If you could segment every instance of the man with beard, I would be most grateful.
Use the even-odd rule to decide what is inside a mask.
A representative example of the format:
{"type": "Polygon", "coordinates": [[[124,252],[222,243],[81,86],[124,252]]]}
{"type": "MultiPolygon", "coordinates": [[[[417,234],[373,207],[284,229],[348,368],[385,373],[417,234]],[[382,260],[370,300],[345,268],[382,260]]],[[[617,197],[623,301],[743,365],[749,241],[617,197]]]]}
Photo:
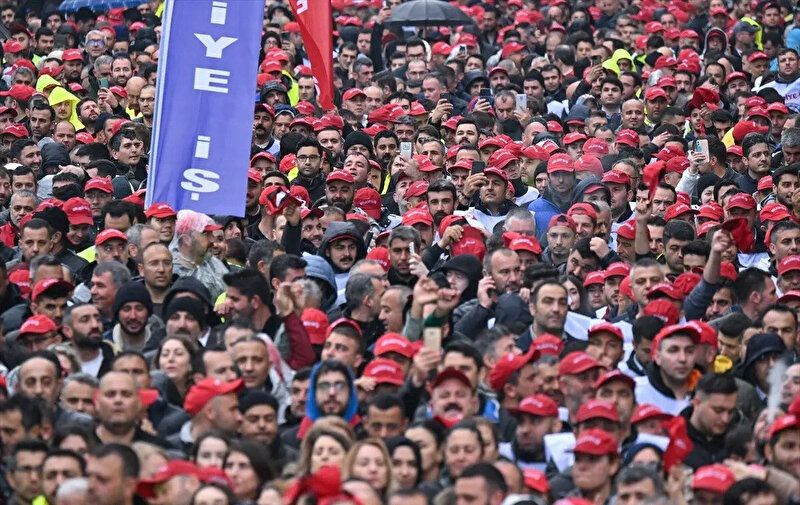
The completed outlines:
{"type": "Polygon", "coordinates": [[[772,466],[789,473],[796,478],[800,478],[800,452],[797,451],[800,446],[800,422],[794,414],[783,415],[778,417],[769,428],[767,442],[764,448],[765,460],[772,466]]]}
{"type": "Polygon", "coordinates": [[[477,146],[479,139],[479,129],[477,123],[472,118],[463,118],[457,123],[455,134],[455,144],[477,146]]]}
{"type": "Polygon", "coordinates": [[[315,127],[316,137],[320,145],[331,152],[334,159],[338,160],[342,152],[343,144],[342,133],[339,125],[335,124],[328,120],[320,120],[321,124],[315,127]]]}
{"type": "Polygon", "coordinates": [[[111,369],[114,353],[112,345],[103,339],[102,330],[101,313],[95,305],[83,303],[70,306],[66,311],[63,318],[62,334],[70,341],[77,352],[81,365],[81,371],[96,377],[102,376],[111,369]]]}
{"type": "Polygon", "coordinates": [[[301,211],[301,238],[312,245],[314,251],[318,250],[321,245],[324,233],[322,228],[321,219],[324,212],[317,208],[309,209],[302,208],[301,211]]]}
{"type": "Polygon", "coordinates": [[[775,80],[763,86],[762,89],[767,88],[774,88],[783,98],[790,96],[791,98],[784,103],[790,109],[796,109],[798,105],[794,96],[797,92],[798,83],[800,83],[800,62],[797,51],[791,48],[784,48],[778,52],[778,72],[775,80]]]}
{"type": "Polygon", "coordinates": [[[529,302],[529,310],[533,320],[532,325],[518,337],[516,345],[526,353],[533,341],[543,334],[550,334],[560,338],[564,337],[564,327],[568,310],[567,301],[567,290],[563,285],[549,279],[537,285],[531,292],[529,302]]]}
{"type": "Polygon", "coordinates": [[[550,221],[555,215],[566,213],[572,202],[572,193],[575,183],[575,173],[574,160],[568,155],[559,153],[552,156],[547,163],[548,185],[541,197],[533,201],[527,208],[535,214],[537,237],[540,243],[545,241],[550,221]]]}
{"type": "Polygon", "coordinates": [[[343,222],[332,222],[328,227],[324,235],[318,254],[328,261],[334,272],[337,291],[337,305],[345,302],[345,287],[350,274],[350,270],[355,263],[366,256],[366,246],[354,224],[343,222]]]}
{"type": "Polygon", "coordinates": [[[110,371],[104,375],[100,381],[99,391],[95,398],[95,410],[98,422],[94,435],[101,444],[122,444],[129,445],[137,441],[147,442],[164,449],[168,448],[168,444],[163,440],[141,429],[139,421],[141,410],[141,403],[139,393],[139,387],[131,374],[117,371],[110,371]]]}
{"type": "Polygon", "coordinates": [[[322,147],[318,141],[312,138],[304,138],[297,143],[296,157],[298,170],[298,174],[293,183],[307,189],[312,202],[315,202],[326,195],[326,181],[325,176],[321,171],[323,155],[323,151],[322,147]]]}
{"type": "MultiPolygon", "coordinates": [[[[479,193],[478,203],[474,206],[473,214],[486,230],[491,232],[497,224],[503,221],[510,210],[517,206],[506,197],[508,190],[508,176],[503,170],[493,167],[489,167],[481,174],[475,174],[479,178],[475,180],[479,193]]],[[[465,187],[465,194],[474,193],[474,189],[465,187]]]]}
{"type": "Polygon", "coordinates": [[[199,345],[203,345],[208,342],[207,337],[205,342],[200,340],[201,336],[207,335],[206,329],[206,318],[202,306],[202,302],[190,296],[179,296],[170,300],[164,310],[163,318],[165,322],[167,336],[181,336],[199,345]]]}
{"type": "Polygon", "coordinates": [[[509,459],[523,470],[534,469],[545,471],[546,463],[544,452],[544,435],[560,432],[562,424],[558,416],[558,407],[555,401],[549,397],[542,394],[536,394],[523,398],[518,407],[510,411],[517,421],[514,439],[510,442],[501,442],[498,449],[499,455],[509,459]]]}
{"type": "Polygon", "coordinates": [[[325,194],[326,202],[330,205],[334,205],[344,211],[345,213],[350,212],[355,194],[355,181],[352,175],[348,172],[344,170],[335,170],[326,177],[325,194]]]}
{"type": "Polygon", "coordinates": [[[120,55],[116,55],[111,66],[111,83],[124,88],[133,73],[131,60],[126,56],[120,55]]]}
{"type": "Polygon", "coordinates": [[[787,207],[791,212],[792,208],[792,197],[800,184],[800,180],[798,176],[798,169],[800,165],[789,165],[791,166],[780,167],[772,173],[773,191],[776,201],[787,207]]]}
{"type": "Polygon", "coordinates": [[[84,125],[89,133],[94,133],[94,126],[98,116],[99,116],[100,112],[99,106],[95,100],[91,98],[84,98],[77,104],[76,109],[79,119],[84,125]]]}
{"type": "Polygon", "coordinates": [[[758,181],[762,176],[769,175],[771,169],[770,165],[771,159],[771,150],[768,139],[764,135],[757,133],[748,133],[742,141],[743,160],[747,170],[734,179],[738,187],[745,193],[752,194],[756,192],[758,181]]]}
{"type": "Polygon", "coordinates": [[[447,216],[452,215],[455,209],[456,199],[457,198],[456,189],[452,182],[446,179],[440,179],[429,184],[426,195],[426,199],[429,211],[433,219],[434,228],[438,229],[440,222],[447,216]]]}
{"type": "Polygon", "coordinates": [[[684,459],[683,463],[693,469],[719,462],[728,455],[726,440],[729,439],[732,429],[741,423],[741,419],[737,407],[738,390],[736,380],[732,375],[710,372],[703,376],[697,383],[691,405],[680,414],[686,419],[688,437],[692,441],[693,449],[684,459]]]}
{"type": "Polygon", "coordinates": [[[570,217],[564,214],[559,214],[552,217],[548,225],[546,235],[547,245],[541,256],[542,263],[550,265],[554,267],[559,268],[566,263],[577,239],[577,226],[574,220],[570,217]]]}
{"type": "Polygon", "coordinates": [[[112,328],[112,340],[117,348],[123,351],[131,350],[142,351],[150,335],[150,329],[148,325],[148,318],[153,314],[153,305],[148,291],[142,282],[130,281],[121,286],[117,293],[114,301],[113,314],[118,323],[112,328]]]}
{"type": "Polygon", "coordinates": [[[156,88],[151,85],[145,85],[141,90],[137,102],[138,108],[142,115],[141,120],[142,124],[151,129],[153,125],[154,107],[155,109],[156,88]]]}
{"type": "Polygon", "coordinates": [[[282,441],[291,447],[297,448],[316,420],[325,416],[335,416],[341,418],[354,428],[360,425],[361,419],[358,413],[358,400],[353,375],[345,364],[335,360],[324,360],[313,367],[309,381],[308,398],[306,406],[306,414],[302,419],[298,427],[284,432],[282,436],[282,441]]]}
{"type": "Polygon", "coordinates": [[[649,403],[658,405],[666,412],[672,415],[677,415],[690,404],[691,380],[695,362],[694,358],[695,348],[700,340],[700,334],[696,326],[688,324],[675,324],[664,328],[653,338],[652,349],[653,362],[645,369],[646,375],[635,378],[636,384],[635,392],[637,404],[649,403]]]}
{"type": "Polygon", "coordinates": [[[387,169],[392,161],[399,152],[399,141],[396,134],[390,130],[384,130],[375,134],[374,141],[376,159],[384,169],[387,169]]]}
{"type": "Polygon", "coordinates": [[[55,118],[55,111],[45,102],[38,100],[31,103],[29,115],[29,121],[31,132],[31,137],[37,142],[45,137],[50,136],[55,118]]]}
{"type": "Polygon", "coordinates": [[[275,114],[274,110],[270,105],[262,103],[258,103],[255,107],[253,125],[253,137],[252,141],[253,145],[261,150],[267,151],[277,155],[279,149],[279,145],[272,136],[272,131],[275,114]]]}
{"type": "Polygon", "coordinates": [[[75,82],[79,83],[81,80],[81,74],[83,67],[83,56],[80,50],[76,49],[65,49],[62,54],[63,70],[62,74],[64,80],[68,83],[75,82]]]}

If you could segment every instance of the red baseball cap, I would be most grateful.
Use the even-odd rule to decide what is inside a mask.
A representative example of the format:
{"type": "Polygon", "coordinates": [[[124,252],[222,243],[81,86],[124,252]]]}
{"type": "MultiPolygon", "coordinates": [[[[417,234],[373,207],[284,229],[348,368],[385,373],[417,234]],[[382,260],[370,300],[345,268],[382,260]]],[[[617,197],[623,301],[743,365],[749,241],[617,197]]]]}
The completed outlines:
{"type": "Polygon", "coordinates": [[[600,286],[604,285],[604,275],[602,271],[595,271],[587,274],[585,278],[583,283],[584,287],[588,287],[594,285],[600,285],[600,286]]]}
{"type": "Polygon", "coordinates": [[[635,240],[635,232],[636,228],[635,221],[630,220],[623,223],[617,230],[617,236],[623,238],[627,240],[635,240]]]}
{"type": "Polygon", "coordinates": [[[21,326],[18,332],[20,336],[26,334],[33,334],[42,335],[57,330],[57,326],[51,319],[44,315],[35,315],[28,318],[21,326]]]}
{"type": "Polygon", "coordinates": [[[128,240],[126,234],[116,229],[107,229],[97,234],[95,241],[95,245],[97,246],[101,245],[106,242],[113,239],[118,239],[123,241],[127,243],[128,240]]]}
{"type": "Polygon", "coordinates": [[[192,416],[196,415],[207,403],[215,397],[237,392],[245,386],[242,378],[227,382],[221,381],[212,377],[208,377],[192,385],[186,395],[184,402],[184,410],[192,416]]]}
{"type": "Polygon", "coordinates": [[[531,346],[544,355],[560,356],[564,346],[563,340],[554,335],[547,333],[543,333],[532,341],[531,346]]]}
{"type": "Polygon", "coordinates": [[[541,494],[545,494],[549,493],[550,487],[549,482],[544,472],[533,468],[528,468],[523,470],[524,482],[525,486],[541,494]]]}
{"type": "Polygon", "coordinates": [[[630,271],[630,267],[622,262],[614,262],[607,267],[603,272],[604,280],[614,277],[627,277],[630,271]]]}
{"type": "Polygon", "coordinates": [[[328,175],[326,179],[326,184],[335,181],[340,181],[351,184],[355,183],[353,176],[348,172],[344,170],[335,170],[328,175]]]}
{"type": "Polygon", "coordinates": [[[782,276],[786,273],[793,271],[800,271],[800,255],[792,255],[784,258],[780,261],[777,267],[778,274],[782,276]]]}
{"type": "Polygon", "coordinates": [[[574,161],[571,156],[563,153],[556,153],[551,156],[547,163],[547,173],[564,172],[575,172],[574,161]]]}
{"type": "Polygon", "coordinates": [[[601,418],[614,422],[620,422],[618,411],[612,402],[604,400],[593,399],[581,404],[576,413],[576,420],[579,424],[588,420],[601,418]]]}
{"type": "Polygon", "coordinates": [[[427,207],[416,207],[405,212],[402,217],[402,224],[405,226],[412,226],[415,224],[422,224],[430,226],[433,226],[433,219],[427,207]]]}
{"type": "Polygon", "coordinates": [[[416,351],[411,342],[404,336],[397,333],[389,332],[380,337],[375,344],[373,352],[375,356],[381,356],[390,352],[395,352],[409,359],[413,357],[416,351]]]}
{"type": "Polygon", "coordinates": [[[253,169],[249,169],[248,172],[248,180],[256,183],[260,183],[263,181],[263,177],[261,173],[261,172],[258,171],[253,169]]]}
{"type": "Polygon", "coordinates": [[[663,295],[673,300],[679,301],[683,300],[684,296],[673,284],[665,283],[661,283],[652,287],[647,293],[647,299],[656,299],[661,297],[652,296],[658,294],[663,295]]]}
{"type": "Polygon", "coordinates": [[[146,218],[156,217],[157,218],[163,218],[176,217],[177,213],[171,206],[165,203],[153,203],[145,212],[146,218]]]}
{"type": "Polygon", "coordinates": [[[646,420],[659,418],[660,419],[671,419],[673,416],[663,411],[655,405],[651,404],[640,404],[642,405],[637,405],[631,418],[631,424],[636,424],[646,420]]]}
{"type": "Polygon", "coordinates": [[[401,387],[404,383],[404,374],[401,366],[396,362],[390,359],[382,358],[375,358],[366,365],[362,375],[375,380],[377,384],[390,384],[401,387]]]}
{"type": "Polygon", "coordinates": [[[62,52],[62,56],[61,58],[62,62],[73,61],[83,61],[83,56],[80,50],[76,49],[66,49],[62,52]]]}
{"type": "Polygon", "coordinates": [[[604,184],[617,184],[631,186],[631,181],[630,177],[626,174],[620,171],[616,170],[610,170],[603,175],[601,182],[604,184]]]}
{"type": "Polygon", "coordinates": [[[516,234],[508,243],[507,247],[512,250],[517,252],[522,251],[526,251],[536,255],[541,255],[543,251],[538,241],[535,237],[520,234],[516,234]]]}
{"type": "Polygon", "coordinates": [[[791,301],[800,301],[800,291],[796,290],[790,290],[782,295],[777,301],[777,303],[785,304],[791,301]]]}
{"type": "Polygon", "coordinates": [[[683,203],[676,203],[671,205],[665,210],[664,217],[665,221],[669,221],[685,214],[694,214],[697,212],[689,206],[683,203]]]}
{"type": "Polygon", "coordinates": [[[301,320],[312,345],[323,345],[325,340],[328,329],[328,318],[326,313],[318,309],[310,308],[303,309],[301,320]]]}
{"type": "Polygon", "coordinates": [[[373,187],[363,187],[356,191],[353,202],[353,206],[359,208],[364,211],[367,215],[373,219],[379,219],[381,215],[382,204],[380,195],[373,187]]]}
{"type": "Polygon", "coordinates": [[[638,147],[640,142],[638,133],[633,130],[629,129],[621,129],[617,134],[616,139],[616,143],[630,146],[631,147],[638,147]]]}
{"type": "Polygon", "coordinates": [[[4,127],[2,131],[2,135],[8,134],[13,136],[17,138],[26,138],[30,135],[27,129],[24,125],[17,123],[11,123],[4,127]]]}
{"type": "Polygon", "coordinates": [[[711,219],[717,221],[721,220],[723,216],[723,210],[721,206],[715,202],[710,202],[706,204],[701,205],[696,216],[699,217],[711,219]]]}
{"type": "Polygon", "coordinates": [[[605,321],[600,323],[596,324],[589,328],[588,333],[589,336],[599,333],[604,332],[610,333],[621,341],[625,340],[624,339],[621,329],[613,324],[605,321]]]}
{"type": "Polygon", "coordinates": [[[509,377],[516,372],[522,369],[525,365],[538,359],[540,354],[532,345],[528,352],[523,354],[508,353],[499,358],[489,373],[488,382],[489,386],[495,391],[500,391],[507,382],[509,377]]]}
{"type": "Polygon", "coordinates": [[[722,495],[735,483],[736,478],[732,470],[723,464],[713,464],[698,468],[695,472],[692,478],[691,487],[694,490],[701,490],[708,491],[722,495]]]}
{"type": "Polygon", "coordinates": [[[578,132],[571,132],[563,137],[563,144],[566,146],[577,142],[586,141],[588,137],[584,133],[578,132]]]}
{"type": "Polygon", "coordinates": [[[522,51],[527,50],[526,46],[518,42],[513,41],[504,45],[501,52],[501,59],[508,59],[511,55],[522,51]]]}
{"type": "Polygon", "coordinates": [[[499,169],[504,169],[508,165],[513,162],[518,161],[518,159],[510,150],[501,148],[497,150],[488,158],[487,162],[487,166],[499,169]]]}
{"type": "Polygon", "coordinates": [[[95,177],[90,179],[86,183],[84,189],[85,192],[91,190],[98,190],[109,194],[113,193],[113,189],[111,179],[107,177],[95,177]]]}
{"type": "Polygon", "coordinates": [[[548,224],[548,229],[558,226],[564,226],[570,228],[574,232],[577,228],[576,224],[572,218],[565,214],[557,214],[551,218],[548,224]]]}
{"type": "Polygon", "coordinates": [[[594,357],[583,351],[575,351],[566,355],[559,364],[558,371],[558,375],[576,375],[592,369],[601,369],[602,367],[594,357]]]}
{"type": "Polygon", "coordinates": [[[600,429],[589,429],[584,431],[577,437],[573,452],[581,454],[588,454],[598,456],[617,454],[619,449],[616,439],[612,435],[605,431],[600,429]]]}
{"type": "Polygon", "coordinates": [[[598,389],[608,383],[615,381],[622,381],[633,390],[635,389],[635,382],[633,378],[618,369],[613,369],[613,370],[606,372],[599,376],[594,385],[594,389],[598,389]]]}
{"type": "Polygon", "coordinates": [[[742,209],[749,210],[755,209],[757,204],[755,200],[750,194],[744,193],[737,193],[729,198],[728,203],[728,208],[738,208],[742,209]]]}
{"type": "Polygon", "coordinates": [[[768,429],[768,439],[771,440],[779,433],[785,430],[792,429],[796,429],[800,428],[800,420],[792,414],[778,416],[768,429]]]}
{"type": "Polygon", "coordinates": [[[759,218],[762,223],[768,221],[780,221],[790,219],[791,216],[787,208],[783,205],[777,202],[772,202],[763,206],[759,214],[759,218]]]}
{"type": "MultiPolygon", "coordinates": [[[[373,260],[378,262],[385,272],[389,272],[391,265],[389,254],[389,250],[385,247],[374,247],[367,253],[366,258],[367,259],[373,260]]],[[[384,233],[388,237],[391,232],[387,230],[378,235],[378,240],[384,233]]]]}
{"type": "Polygon", "coordinates": [[[418,180],[413,182],[407,189],[405,193],[405,199],[413,197],[418,197],[422,196],[426,194],[429,186],[427,182],[422,180],[418,180]]]}
{"type": "Polygon", "coordinates": [[[431,389],[438,387],[440,385],[447,380],[454,379],[469,387],[472,391],[473,386],[468,377],[462,372],[456,368],[448,367],[438,373],[431,384],[431,389]]]}
{"type": "Polygon", "coordinates": [[[342,100],[351,100],[357,97],[361,97],[366,98],[366,94],[361,89],[355,88],[350,88],[343,93],[342,100]]]}
{"type": "Polygon", "coordinates": [[[538,417],[554,417],[558,416],[558,406],[554,400],[548,396],[543,394],[534,394],[523,399],[516,408],[510,408],[509,412],[513,414],[527,414],[538,417]]]}
{"type": "Polygon", "coordinates": [[[54,278],[39,280],[33,288],[31,296],[31,301],[36,302],[41,295],[52,289],[58,289],[65,293],[66,297],[74,289],[74,285],[70,282],[54,278]]]}
{"type": "Polygon", "coordinates": [[[33,87],[28,86],[24,85],[15,84],[10,87],[9,90],[0,92],[0,96],[8,96],[20,101],[26,101],[30,99],[36,91],[33,87]]]}
{"type": "Polygon", "coordinates": [[[662,88],[656,87],[649,87],[645,93],[645,100],[652,101],[659,98],[663,98],[664,100],[668,100],[668,95],[662,88]]]}
{"type": "Polygon", "coordinates": [[[62,209],[67,216],[69,223],[74,226],[79,225],[93,225],[94,223],[92,215],[91,207],[88,201],[80,197],[73,197],[65,201],[62,207],[62,209]]]}
{"type": "Polygon", "coordinates": [[[651,350],[652,348],[651,354],[655,355],[661,343],[664,339],[673,337],[677,335],[687,336],[692,339],[695,344],[699,344],[701,336],[697,327],[685,323],[669,325],[661,329],[656,335],[653,340],[651,350]]]}
{"type": "Polygon", "coordinates": [[[742,79],[746,81],[748,80],[747,76],[743,72],[735,71],[727,75],[725,80],[725,84],[727,85],[734,80],[738,79],[742,79]]]}
{"type": "Polygon", "coordinates": [[[170,461],[149,478],[141,479],[138,483],[136,489],[136,493],[144,498],[152,499],[156,497],[155,487],[168,481],[177,476],[194,476],[200,479],[201,469],[189,461],[177,459],[170,460],[170,461]]]}

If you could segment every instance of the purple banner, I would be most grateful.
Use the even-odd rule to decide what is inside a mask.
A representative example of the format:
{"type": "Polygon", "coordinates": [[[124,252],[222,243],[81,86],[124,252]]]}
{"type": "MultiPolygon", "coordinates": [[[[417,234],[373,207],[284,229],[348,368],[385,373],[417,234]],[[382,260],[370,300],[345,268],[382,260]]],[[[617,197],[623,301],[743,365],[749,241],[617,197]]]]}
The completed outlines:
{"type": "Polygon", "coordinates": [[[243,216],[251,145],[256,78],[264,9],[264,0],[167,0],[164,14],[151,154],[146,197],[147,207],[153,202],[167,202],[177,210],[190,209],[208,214],[224,214],[243,216]]]}

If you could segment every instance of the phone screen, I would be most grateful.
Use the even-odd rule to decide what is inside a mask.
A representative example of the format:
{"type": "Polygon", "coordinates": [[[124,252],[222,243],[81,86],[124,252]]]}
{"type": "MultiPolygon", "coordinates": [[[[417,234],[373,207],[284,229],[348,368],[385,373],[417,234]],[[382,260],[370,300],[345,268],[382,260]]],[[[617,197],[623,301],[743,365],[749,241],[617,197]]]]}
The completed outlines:
{"type": "Polygon", "coordinates": [[[400,153],[401,157],[408,159],[410,159],[412,155],[412,143],[410,142],[401,142],[400,145],[400,153]]]}
{"type": "Polygon", "coordinates": [[[485,167],[485,162],[478,160],[474,160],[473,159],[472,164],[471,174],[476,174],[481,173],[484,171],[485,167]]]}

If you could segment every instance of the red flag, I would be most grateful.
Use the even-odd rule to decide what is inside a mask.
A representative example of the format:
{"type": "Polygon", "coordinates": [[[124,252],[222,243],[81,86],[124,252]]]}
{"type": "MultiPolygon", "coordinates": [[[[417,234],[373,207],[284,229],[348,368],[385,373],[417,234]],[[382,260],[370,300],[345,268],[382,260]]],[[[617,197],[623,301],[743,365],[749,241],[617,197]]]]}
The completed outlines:
{"type": "Polygon", "coordinates": [[[330,0],[289,0],[298,22],[303,42],[310,61],[312,73],[317,82],[319,89],[318,103],[323,110],[330,110],[334,109],[333,98],[333,78],[332,39],[332,17],[330,0]]]}
{"type": "Polygon", "coordinates": [[[665,423],[670,441],[662,458],[664,470],[667,474],[674,465],[682,462],[693,450],[693,444],[688,435],[685,418],[681,416],[676,416],[665,423]]]}

